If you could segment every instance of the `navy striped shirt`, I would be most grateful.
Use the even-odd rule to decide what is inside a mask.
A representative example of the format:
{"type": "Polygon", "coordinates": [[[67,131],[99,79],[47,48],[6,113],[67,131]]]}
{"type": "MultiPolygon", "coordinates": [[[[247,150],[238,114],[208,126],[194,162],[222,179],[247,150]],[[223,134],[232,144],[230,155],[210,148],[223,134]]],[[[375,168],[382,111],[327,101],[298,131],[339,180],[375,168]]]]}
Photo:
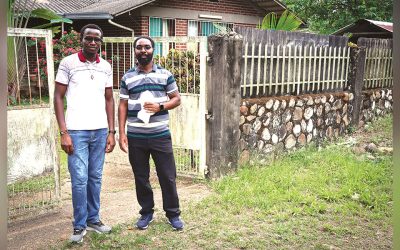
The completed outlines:
{"type": "Polygon", "coordinates": [[[146,124],[136,116],[141,109],[141,103],[138,101],[142,92],[149,90],[153,95],[156,103],[163,103],[169,100],[168,94],[178,91],[178,88],[174,77],[171,72],[153,63],[152,71],[148,73],[141,71],[137,68],[133,68],[127,71],[121,79],[120,88],[120,100],[128,100],[127,129],[127,136],[130,138],[157,138],[169,136],[170,134],[168,123],[169,123],[169,115],[167,110],[158,112],[151,116],[148,124],[146,124]]]}

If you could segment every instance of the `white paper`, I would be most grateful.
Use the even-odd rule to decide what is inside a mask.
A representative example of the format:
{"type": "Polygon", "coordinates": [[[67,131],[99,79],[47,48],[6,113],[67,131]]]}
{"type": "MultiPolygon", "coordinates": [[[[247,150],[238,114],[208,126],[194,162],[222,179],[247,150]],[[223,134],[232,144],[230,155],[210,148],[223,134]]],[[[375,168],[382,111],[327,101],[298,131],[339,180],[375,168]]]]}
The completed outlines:
{"type": "Polygon", "coordinates": [[[155,102],[155,99],[153,95],[150,91],[146,90],[147,91],[142,92],[139,99],[137,100],[139,101],[141,105],[141,109],[138,113],[137,117],[142,120],[145,124],[148,124],[150,119],[150,116],[154,114],[153,112],[149,112],[144,109],[144,103],[147,102],[155,102]]]}

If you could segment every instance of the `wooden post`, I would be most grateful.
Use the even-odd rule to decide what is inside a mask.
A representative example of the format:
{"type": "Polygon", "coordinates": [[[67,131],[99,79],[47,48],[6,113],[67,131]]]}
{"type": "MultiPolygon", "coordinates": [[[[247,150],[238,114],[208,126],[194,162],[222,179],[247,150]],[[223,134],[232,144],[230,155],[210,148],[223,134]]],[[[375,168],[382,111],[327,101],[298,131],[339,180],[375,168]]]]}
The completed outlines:
{"type": "Polygon", "coordinates": [[[219,34],[208,37],[208,45],[209,55],[207,69],[207,80],[206,87],[207,91],[206,104],[207,111],[206,134],[206,162],[208,169],[206,177],[213,179],[221,177],[237,169],[239,154],[238,148],[240,135],[239,125],[240,113],[239,111],[241,99],[240,86],[242,74],[241,73],[242,51],[243,40],[241,36],[235,33],[219,34]]]}
{"type": "Polygon", "coordinates": [[[362,99],[362,91],[364,84],[364,77],[366,52],[365,47],[360,47],[358,48],[351,49],[350,60],[351,60],[350,73],[349,79],[351,87],[351,91],[354,95],[353,106],[353,111],[351,124],[356,127],[358,127],[361,109],[362,99]]]}

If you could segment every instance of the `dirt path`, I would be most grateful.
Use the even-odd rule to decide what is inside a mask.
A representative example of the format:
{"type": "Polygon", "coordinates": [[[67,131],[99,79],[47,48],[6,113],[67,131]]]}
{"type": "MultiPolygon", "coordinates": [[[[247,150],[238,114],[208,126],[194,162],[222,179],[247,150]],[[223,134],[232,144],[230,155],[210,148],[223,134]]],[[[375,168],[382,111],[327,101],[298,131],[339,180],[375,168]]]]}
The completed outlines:
{"type": "MultiPolygon", "coordinates": [[[[28,220],[13,223],[8,226],[8,249],[45,249],[69,239],[72,229],[72,209],[70,180],[67,178],[62,186],[62,207],[57,211],[28,220]]],[[[104,169],[103,182],[101,197],[101,217],[102,221],[110,225],[114,225],[127,222],[134,223],[138,215],[139,207],[137,203],[134,187],[133,176],[130,166],[106,164],[104,169]]],[[[182,217],[184,218],[184,210],[188,203],[199,201],[210,194],[212,192],[203,184],[194,182],[188,179],[178,179],[177,183],[181,206],[183,213],[182,217]]],[[[151,173],[151,180],[154,191],[155,199],[155,214],[156,218],[163,218],[161,191],[159,187],[157,178],[155,173],[151,173]]]]}

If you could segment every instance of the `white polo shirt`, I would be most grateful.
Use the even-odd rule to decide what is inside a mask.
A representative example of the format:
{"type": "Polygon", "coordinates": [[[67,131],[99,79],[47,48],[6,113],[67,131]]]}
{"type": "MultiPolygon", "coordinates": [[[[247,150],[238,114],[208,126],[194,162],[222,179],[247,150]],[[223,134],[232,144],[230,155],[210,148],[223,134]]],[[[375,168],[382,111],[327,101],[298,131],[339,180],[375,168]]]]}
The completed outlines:
{"type": "Polygon", "coordinates": [[[68,85],[66,93],[67,107],[65,122],[68,130],[92,130],[104,128],[108,128],[107,118],[105,104],[105,89],[113,87],[113,76],[111,66],[108,62],[101,58],[97,55],[95,62],[88,62],[81,51],[64,58],[60,63],[55,81],[64,85],[68,85]]]}

